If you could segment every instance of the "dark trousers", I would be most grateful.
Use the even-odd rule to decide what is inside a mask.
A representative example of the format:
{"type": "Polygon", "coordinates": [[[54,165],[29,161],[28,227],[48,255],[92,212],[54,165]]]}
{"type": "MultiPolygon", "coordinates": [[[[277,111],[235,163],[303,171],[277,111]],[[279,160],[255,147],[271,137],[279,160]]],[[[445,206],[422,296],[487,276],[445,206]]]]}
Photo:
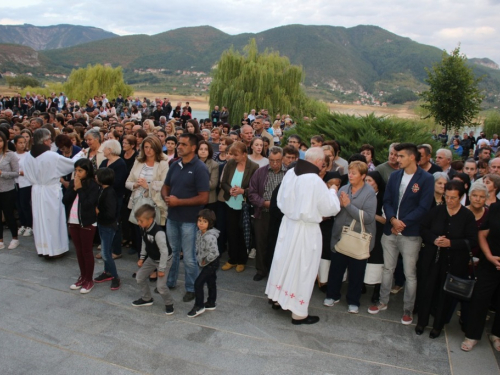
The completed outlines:
{"type": "MultiPolygon", "coordinates": [[[[3,212],[6,221],[9,227],[9,229],[13,238],[18,238],[18,229],[16,220],[14,216],[15,205],[16,201],[16,190],[12,188],[12,190],[4,192],[0,192],[0,212],[3,212]]],[[[0,236],[3,241],[3,224],[1,219],[0,221],[0,236]]]]}
{"type": "Polygon", "coordinates": [[[466,251],[442,249],[437,263],[435,262],[437,249],[432,246],[427,246],[420,252],[422,269],[420,282],[420,300],[418,306],[418,325],[425,327],[428,325],[431,312],[435,306],[433,328],[437,330],[442,330],[448,318],[450,310],[455,306],[455,298],[443,290],[444,283],[448,272],[458,277],[466,278],[467,274],[467,269],[469,260],[469,256],[466,251]]]}
{"type": "Polygon", "coordinates": [[[216,204],[216,223],[215,227],[220,231],[218,239],[218,245],[219,253],[221,254],[226,251],[227,245],[227,206],[225,202],[218,201],[216,204]]]}
{"type": "Polygon", "coordinates": [[[19,219],[22,226],[32,228],[32,215],[31,198],[31,194],[32,186],[22,188],[18,188],[17,193],[17,199],[16,204],[19,215],[19,219]]]}
{"type": "Polygon", "coordinates": [[[217,296],[216,282],[217,278],[216,273],[219,267],[219,258],[218,258],[202,268],[198,276],[195,281],[194,287],[195,291],[195,306],[200,307],[204,307],[204,284],[207,283],[208,293],[208,297],[207,302],[211,304],[215,304],[217,296]]]}
{"type": "Polygon", "coordinates": [[[227,206],[227,227],[228,245],[229,249],[228,252],[229,257],[228,262],[231,264],[236,264],[245,265],[248,259],[248,255],[246,247],[242,228],[240,226],[242,210],[235,210],[227,206]]]}
{"type": "Polygon", "coordinates": [[[488,308],[493,299],[497,313],[496,312],[491,331],[490,333],[500,338],[500,298],[494,298],[500,284],[500,272],[487,260],[483,258],[479,263],[477,271],[477,281],[475,285],[473,295],[471,301],[469,315],[466,325],[466,337],[475,340],[480,340],[484,330],[488,308]]]}
{"type": "Polygon", "coordinates": [[[69,224],[69,231],[73,242],[75,246],[77,258],[80,270],[80,275],[84,283],[93,281],[94,265],[93,243],[93,239],[96,232],[96,227],[91,225],[83,227],[77,224],[69,224]]]}
{"type": "Polygon", "coordinates": [[[265,212],[261,211],[260,218],[255,218],[254,222],[256,245],[256,256],[255,260],[257,273],[264,275],[267,275],[269,271],[267,263],[268,234],[269,228],[270,217],[269,212],[265,212]]]}
{"type": "Polygon", "coordinates": [[[122,234],[120,220],[121,207],[123,202],[123,198],[118,198],[117,201],[117,220],[118,226],[113,239],[112,246],[111,244],[112,253],[116,255],[120,255],[122,252],[121,241],[122,243],[122,234]]]}
{"type": "Polygon", "coordinates": [[[360,300],[366,267],[367,260],[358,260],[336,252],[332,252],[331,257],[331,262],[328,279],[327,292],[327,298],[332,298],[335,300],[340,300],[341,296],[341,291],[340,293],[343,278],[345,271],[348,270],[348,282],[347,303],[350,305],[360,306],[360,300]]]}
{"type": "Polygon", "coordinates": [[[104,262],[104,272],[111,274],[114,278],[118,278],[116,266],[114,260],[112,256],[112,246],[113,240],[116,236],[116,229],[113,227],[109,227],[98,224],[98,229],[101,240],[101,250],[102,258],[104,262]]]}

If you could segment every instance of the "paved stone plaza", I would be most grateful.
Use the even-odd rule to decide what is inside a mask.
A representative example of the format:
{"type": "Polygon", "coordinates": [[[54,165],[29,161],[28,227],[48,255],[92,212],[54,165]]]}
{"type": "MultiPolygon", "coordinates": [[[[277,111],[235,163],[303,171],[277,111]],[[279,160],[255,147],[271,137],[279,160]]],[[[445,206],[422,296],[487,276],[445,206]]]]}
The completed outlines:
{"type": "MultiPolygon", "coordinates": [[[[320,316],[321,322],[311,326],[293,326],[289,312],[272,310],[264,294],[265,281],[257,282],[252,281],[255,270],[251,259],[245,272],[238,274],[234,270],[219,272],[217,309],[193,319],[186,316],[194,302],[182,303],[184,288],[182,271],[177,288],[172,291],[176,303],[174,316],[166,316],[159,296],[155,294],[155,305],[147,307],[132,307],[131,302],[141,296],[135,281],[131,276],[136,270],[136,257],[127,254],[116,262],[122,281],[122,288],[115,292],[110,291],[109,283],[99,284],[86,296],[68,288],[78,277],[78,267],[74,249],[64,258],[50,261],[37,257],[32,238],[21,237],[21,246],[14,250],[0,249],[0,374],[182,374],[456,374],[498,374],[500,357],[492,348],[485,335],[471,353],[461,352],[460,345],[463,335],[455,321],[446,328],[446,333],[435,340],[428,339],[429,328],[420,338],[414,334],[414,325],[404,326],[400,323],[403,293],[392,297],[388,310],[371,317],[366,311],[371,290],[363,297],[359,315],[348,314],[345,300],[334,307],[328,308],[321,305],[325,294],[315,289],[309,313],[320,316]]],[[[100,260],[96,265],[95,274],[102,272],[103,264],[100,260]]],[[[6,246],[10,240],[5,230],[6,246]]]]}

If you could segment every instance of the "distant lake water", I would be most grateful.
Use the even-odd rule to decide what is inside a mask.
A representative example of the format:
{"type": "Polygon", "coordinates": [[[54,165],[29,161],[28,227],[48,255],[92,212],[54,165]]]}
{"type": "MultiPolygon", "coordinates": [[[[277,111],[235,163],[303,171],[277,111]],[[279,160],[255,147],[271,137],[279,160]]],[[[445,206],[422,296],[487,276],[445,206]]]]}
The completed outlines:
{"type": "Polygon", "coordinates": [[[208,112],[204,111],[194,110],[192,112],[192,117],[197,119],[199,121],[200,119],[204,119],[208,118],[208,112]]]}

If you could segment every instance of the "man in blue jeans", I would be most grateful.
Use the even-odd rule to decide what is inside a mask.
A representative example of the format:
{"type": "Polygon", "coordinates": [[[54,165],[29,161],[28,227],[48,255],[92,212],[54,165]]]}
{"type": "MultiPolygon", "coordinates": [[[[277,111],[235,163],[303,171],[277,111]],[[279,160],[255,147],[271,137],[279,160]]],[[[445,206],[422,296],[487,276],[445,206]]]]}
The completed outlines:
{"type": "Polygon", "coordinates": [[[167,174],[161,193],[168,207],[168,214],[166,228],[168,240],[173,252],[173,258],[172,265],[167,278],[167,286],[175,289],[178,276],[180,254],[182,250],[185,270],[185,284],[186,292],[183,298],[184,303],[195,299],[194,283],[198,275],[199,270],[195,254],[195,246],[198,212],[208,203],[209,195],[209,171],[205,164],[195,154],[197,148],[198,140],[197,135],[185,133],[180,136],[176,151],[181,159],[171,165],[167,174]]]}
{"type": "Polygon", "coordinates": [[[406,279],[402,324],[407,325],[411,324],[413,320],[413,312],[416,296],[417,283],[416,266],[422,241],[420,235],[420,224],[425,215],[429,211],[434,195],[434,177],[418,166],[420,155],[415,144],[402,143],[394,146],[400,169],[391,174],[385,191],[383,207],[387,219],[384,229],[384,234],[381,241],[384,255],[384,263],[379,303],[368,308],[369,314],[376,314],[382,310],[386,311],[393,280],[393,276],[398,260],[398,255],[402,254],[404,272],[406,279]]]}

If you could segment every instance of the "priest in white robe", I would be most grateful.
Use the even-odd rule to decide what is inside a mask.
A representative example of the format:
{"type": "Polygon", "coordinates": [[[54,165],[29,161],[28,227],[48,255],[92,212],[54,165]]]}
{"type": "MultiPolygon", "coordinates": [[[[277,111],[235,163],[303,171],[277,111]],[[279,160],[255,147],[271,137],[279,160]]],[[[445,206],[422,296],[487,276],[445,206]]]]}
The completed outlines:
{"type": "Polygon", "coordinates": [[[297,165],[286,173],[278,193],[277,204],[284,215],[280,228],[272,264],[265,293],[274,303],[274,307],[279,307],[292,312],[292,324],[313,324],[319,321],[319,316],[308,316],[308,308],[319,266],[322,250],[322,237],[319,225],[323,218],[334,216],[340,211],[340,205],[334,185],[330,190],[318,175],[324,161],[324,154],[322,148],[311,148],[306,152],[305,160],[298,160],[297,165]]]}
{"type": "Polygon", "coordinates": [[[34,143],[30,153],[23,161],[23,173],[32,185],[32,196],[33,230],[35,245],[39,256],[52,257],[60,256],[69,250],[69,246],[65,211],[62,202],[62,193],[60,181],[61,176],[71,173],[74,169],[74,163],[84,155],[83,151],[79,153],[70,159],[51,151],[51,134],[49,130],[41,128],[36,130],[33,135],[34,143]]]}

